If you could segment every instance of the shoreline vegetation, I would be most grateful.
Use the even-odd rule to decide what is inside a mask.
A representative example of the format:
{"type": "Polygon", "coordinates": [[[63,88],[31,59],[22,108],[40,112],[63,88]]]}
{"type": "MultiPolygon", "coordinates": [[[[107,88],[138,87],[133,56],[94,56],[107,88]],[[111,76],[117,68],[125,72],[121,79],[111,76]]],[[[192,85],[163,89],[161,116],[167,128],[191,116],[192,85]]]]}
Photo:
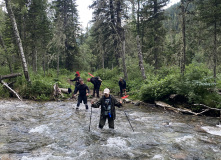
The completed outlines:
{"type": "MultiPolygon", "coordinates": [[[[132,101],[136,105],[148,103],[176,112],[185,113],[195,115],[205,115],[217,117],[221,115],[220,111],[221,107],[221,93],[220,95],[221,81],[218,77],[215,84],[211,72],[202,64],[194,64],[186,67],[186,74],[182,77],[177,74],[179,72],[178,68],[170,67],[172,68],[162,68],[157,75],[152,74],[151,68],[150,66],[149,73],[146,73],[148,79],[144,80],[140,79],[139,72],[134,72],[128,73],[129,80],[127,82],[127,92],[130,96],[128,101],[132,101]]],[[[74,78],[75,72],[71,72],[67,70],[63,69],[61,70],[58,79],[56,70],[51,70],[47,72],[45,76],[40,72],[37,74],[30,72],[31,83],[29,84],[22,75],[14,78],[4,80],[8,85],[12,84],[11,87],[24,99],[39,101],[68,100],[71,98],[72,93],[61,96],[55,98],[53,94],[54,89],[53,87],[56,83],[61,88],[71,88],[72,92],[74,89],[74,84],[69,80],[74,78]]],[[[114,96],[119,97],[119,88],[118,84],[119,78],[122,76],[119,69],[115,68],[113,69],[102,69],[92,73],[93,75],[98,76],[103,80],[100,91],[107,87],[110,88],[111,92],[114,96]]],[[[10,91],[0,83],[0,98],[6,98],[15,97],[15,94],[10,91]]],[[[91,77],[88,72],[80,71],[81,76],[89,87],[92,94],[93,86],[90,82],[86,82],[86,80],[91,77]]],[[[133,71],[138,70],[134,65],[133,71]]],[[[90,95],[89,98],[93,98],[90,95]]]]}
{"type": "Polygon", "coordinates": [[[196,115],[204,115],[220,117],[221,101],[221,87],[220,34],[221,8],[220,1],[200,1],[184,0],[166,9],[164,8],[170,0],[160,1],[153,0],[147,1],[93,1],[89,7],[93,10],[93,18],[85,33],[79,22],[78,9],[75,1],[53,0],[52,2],[46,1],[17,1],[5,0],[0,10],[0,98],[16,97],[20,99],[28,99],[38,101],[45,101],[70,98],[71,94],[64,94],[60,98],[53,95],[55,88],[60,88],[59,92],[74,91],[74,85],[69,79],[74,79],[76,71],[80,72],[81,77],[92,91],[93,85],[85,81],[90,77],[89,72],[93,75],[102,79],[101,91],[108,87],[112,94],[118,96],[120,90],[118,84],[120,77],[125,78],[127,86],[126,91],[132,101],[139,101],[158,105],[165,109],[196,115]]]}

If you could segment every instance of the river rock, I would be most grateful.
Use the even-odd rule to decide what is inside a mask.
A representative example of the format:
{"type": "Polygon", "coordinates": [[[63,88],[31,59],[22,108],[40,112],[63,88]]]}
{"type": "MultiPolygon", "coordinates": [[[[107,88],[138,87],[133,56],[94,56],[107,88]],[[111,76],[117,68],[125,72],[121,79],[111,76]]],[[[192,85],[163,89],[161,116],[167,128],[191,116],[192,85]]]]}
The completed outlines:
{"type": "Polygon", "coordinates": [[[187,155],[183,153],[178,153],[172,156],[172,157],[177,160],[183,160],[187,159],[187,155]]]}
{"type": "Polygon", "coordinates": [[[130,99],[126,98],[124,100],[125,103],[130,103],[132,101],[130,99]]]}
{"type": "Polygon", "coordinates": [[[134,106],[140,106],[141,102],[140,104],[140,101],[136,102],[135,101],[134,106]]]}
{"type": "Polygon", "coordinates": [[[2,154],[4,155],[0,155],[0,160],[11,160],[9,155],[7,154],[2,154]]]}

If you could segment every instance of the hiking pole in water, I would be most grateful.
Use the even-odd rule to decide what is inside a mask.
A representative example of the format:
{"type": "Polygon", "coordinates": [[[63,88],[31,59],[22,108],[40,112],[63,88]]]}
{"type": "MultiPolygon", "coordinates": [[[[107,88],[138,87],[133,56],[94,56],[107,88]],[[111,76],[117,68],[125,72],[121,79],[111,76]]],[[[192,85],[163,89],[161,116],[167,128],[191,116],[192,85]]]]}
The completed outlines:
{"type": "Polygon", "coordinates": [[[128,117],[125,111],[123,110],[125,114],[130,125],[134,133],[134,130],[132,126],[128,117]]]}
{"type": "Polygon", "coordinates": [[[90,132],[91,119],[92,115],[92,106],[91,108],[91,113],[90,118],[89,131],[90,132]]]}

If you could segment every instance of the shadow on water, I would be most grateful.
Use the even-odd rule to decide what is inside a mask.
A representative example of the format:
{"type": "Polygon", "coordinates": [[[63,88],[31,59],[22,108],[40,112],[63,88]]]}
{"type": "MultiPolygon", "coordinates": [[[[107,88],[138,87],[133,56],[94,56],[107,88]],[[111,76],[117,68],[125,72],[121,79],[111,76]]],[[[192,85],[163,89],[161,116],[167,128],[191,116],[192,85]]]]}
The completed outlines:
{"type": "Polygon", "coordinates": [[[91,125],[89,130],[91,110],[86,110],[84,105],[81,104],[80,109],[76,110],[76,104],[70,101],[66,102],[54,102],[40,103],[28,101],[27,102],[11,101],[6,101],[2,100],[0,104],[0,160],[17,160],[70,160],[74,159],[78,160],[99,159],[166,159],[182,159],[186,160],[199,159],[211,159],[220,160],[221,154],[221,127],[216,124],[219,119],[208,117],[201,117],[177,114],[153,107],[135,106],[127,103],[124,108],[117,109],[117,116],[115,122],[115,130],[109,129],[107,123],[102,131],[98,127],[100,109],[92,109],[91,125]],[[135,132],[133,132],[125,114],[127,114],[135,132]]]}

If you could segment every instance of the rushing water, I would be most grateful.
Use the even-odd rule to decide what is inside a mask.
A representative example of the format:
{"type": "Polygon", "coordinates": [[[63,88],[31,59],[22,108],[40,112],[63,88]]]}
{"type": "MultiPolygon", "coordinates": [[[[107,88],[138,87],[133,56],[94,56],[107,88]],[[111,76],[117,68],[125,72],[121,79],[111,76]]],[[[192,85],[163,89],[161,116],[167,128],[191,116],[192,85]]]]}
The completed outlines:
{"type": "Polygon", "coordinates": [[[183,115],[165,111],[159,108],[148,106],[134,106],[131,104],[125,104],[123,108],[117,109],[117,116],[115,122],[115,130],[108,129],[107,123],[101,131],[98,127],[100,109],[92,109],[91,125],[89,129],[91,110],[86,111],[84,105],[81,104],[79,111],[75,110],[76,106],[76,102],[53,102],[41,103],[28,101],[20,102],[21,101],[0,100],[0,160],[80,160],[86,160],[91,159],[98,160],[111,159],[109,160],[128,159],[145,159],[168,160],[176,159],[189,160],[221,160],[221,129],[220,125],[216,125],[220,119],[208,117],[200,117],[189,115],[183,115]],[[131,122],[134,132],[132,130],[125,115],[126,112],[131,122]]]}

